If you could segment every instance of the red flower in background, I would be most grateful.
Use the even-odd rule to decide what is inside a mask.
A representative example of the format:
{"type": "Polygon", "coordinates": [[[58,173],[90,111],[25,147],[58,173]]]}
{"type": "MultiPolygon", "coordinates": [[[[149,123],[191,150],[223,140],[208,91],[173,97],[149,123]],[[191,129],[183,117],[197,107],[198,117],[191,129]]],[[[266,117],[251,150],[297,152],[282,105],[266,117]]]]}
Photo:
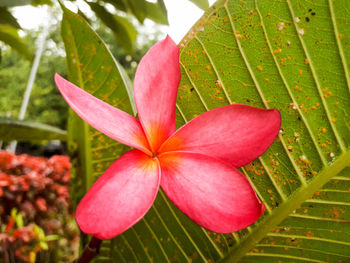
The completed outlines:
{"type": "Polygon", "coordinates": [[[175,43],[168,37],[163,41],[157,43],[142,59],[137,70],[134,83],[134,94],[139,120],[101,101],[59,76],[55,76],[56,84],[66,101],[78,115],[92,126],[110,137],[136,149],[125,154],[112,164],[95,183],[81,201],[76,212],[76,220],[82,231],[102,239],[111,238],[123,232],[142,218],[152,205],[157,194],[159,184],[178,208],[199,225],[215,232],[233,232],[248,226],[257,220],[265,210],[264,206],[259,200],[249,182],[236,168],[247,164],[262,154],[274,140],[280,128],[280,113],[276,110],[266,110],[243,105],[227,105],[202,114],[175,131],[175,107],[178,84],[180,80],[179,51],[175,43]]]}
{"type": "MultiPolygon", "coordinates": [[[[37,213],[56,213],[59,205],[68,208],[69,190],[68,182],[69,184],[71,165],[68,156],[54,156],[49,159],[41,157],[35,157],[25,154],[19,155],[15,155],[5,151],[0,151],[0,215],[2,220],[6,220],[6,217],[10,212],[12,208],[18,208],[27,219],[31,220],[35,217],[37,213]]],[[[46,218],[43,215],[37,218],[46,218]]]]}

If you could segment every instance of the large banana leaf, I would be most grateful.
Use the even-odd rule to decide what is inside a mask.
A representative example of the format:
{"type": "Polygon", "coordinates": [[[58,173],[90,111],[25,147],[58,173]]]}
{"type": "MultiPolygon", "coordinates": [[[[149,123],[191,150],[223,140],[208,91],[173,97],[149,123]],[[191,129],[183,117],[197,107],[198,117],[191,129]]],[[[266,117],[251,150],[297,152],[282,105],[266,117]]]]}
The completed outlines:
{"type": "MultiPolygon", "coordinates": [[[[161,191],[154,205],[144,219],[123,234],[110,241],[105,241],[97,261],[112,262],[282,262],[350,262],[350,92],[349,60],[350,56],[350,2],[346,0],[282,0],[227,0],[221,0],[210,8],[179,45],[182,74],[177,103],[177,126],[182,125],[199,114],[213,108],[232,103],[239,103],[268,108],[277,108],[282,114],[282,128],[276,141],[262,157],[241,169],[249,179],[267,208],[265,215],[255,224],[239,232],[225,235],[209,232],[194,224],[171,204],[161,191]]],[[[111,65],[108,53],[101,43],[95,44],[96,36],[78,16],[68,15],[66,10],[63,27],[71,75],[73,81],[111,104],[118,98],[114,91],[126,92],[122,82],[105,81],[105,68],[111,65]],[[105,53],[95,51],[96,46],[105,53]]],[[[113,142],[90,128],[79,120],[81,128],[75,139],[83,138],[85,144],[81,150],[83,163],[87,165],[87,172],[83,177],[90,184],[123,150],[113,142]],[[111,144],[116,151],[112,153],[107,152],[111,144]]],[[[106,75],[117,74],[116,67],[106,75]]],[[[129,105],[119,103],[118,107],[129,105]]]]}

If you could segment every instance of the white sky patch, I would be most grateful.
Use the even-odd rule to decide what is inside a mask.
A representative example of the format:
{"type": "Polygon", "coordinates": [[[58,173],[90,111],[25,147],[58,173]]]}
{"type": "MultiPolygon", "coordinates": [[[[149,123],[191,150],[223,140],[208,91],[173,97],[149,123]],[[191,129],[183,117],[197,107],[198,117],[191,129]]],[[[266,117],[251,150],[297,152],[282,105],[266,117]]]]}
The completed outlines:
{"type": "MultiPolygon", "coordinates": [[[[165,0],[165,4],[167,8],[168,12],[169,28],[168,26],[167,32],[174,40],[178,44],[180,41],[186,34],[197,20],[203,15],[204,11],[199,8],[192,3],[188,0],[165,0]]],[[[216,0],[209,0],[211,6],[216,0]]]]}
{"type": "Polygon", "coordinates": [[[12,8],[13,13],[16,18],[23,29],[36,30],[41,25],[45,22],[46,15],[47,9],[42,6],[35,7],[28,5],[29,6],[24,6],[16,7],[12,8]]]}

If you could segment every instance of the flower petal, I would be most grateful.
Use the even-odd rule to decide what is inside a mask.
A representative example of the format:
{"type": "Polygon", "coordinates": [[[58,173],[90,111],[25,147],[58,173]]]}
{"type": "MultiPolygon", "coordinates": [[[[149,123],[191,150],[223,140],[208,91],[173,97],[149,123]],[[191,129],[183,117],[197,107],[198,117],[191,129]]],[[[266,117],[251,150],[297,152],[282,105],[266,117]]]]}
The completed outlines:
{"type": "Polygon", "coordinates": [[[83,198],[79,204],[76,211],[76,220],[81,230],[86,233],[95,236],[100,239],[108,239],[120,234],[129,228],[141,219],[146,213],[152,205],[157,194],[160,180],[160,174],[158,161],[137,150],[133,150],[125,154],[112,164],[100,178],[96,181],[83,198]]]}
{"type": "Polygon", "coordinates": [[[162,177],[161,178],[161,187],[173,203],[190,218],[199,225],[209,230],[222,233],[230,233],[246,227],[253,223],[261,216],[264,211],[265,207],[259,200],[249,182],[237,169],[217,159],[203,155],[183,152],[173,152],[160,155],[160,161],[162,177]]]}
{"type": "Polygon", "coordinates": [[[240,167],[249,163],[265,152],[272,143],[279,132],[281,120],[278,110],[269,110],[243,105],[236,104],[220,107],[204,113],[187,123],[173,134],[160,148],[158,152],[179,151],[185,151],[202,154],[222,159],[236,167],[240,167]]]}
{"type": "Polygon", "coordinates": [[[85,121],[93,127],[110,137],[122,143],[139,149],[147,153],[149,153],[147,140],[144,134],[141,124],[136,118],[102,101],[74,85],[57,74],[55,74],[55,81],[57,86],[64,98],[73,110],[85,121]]]}
{"type": "Polygon", "coordinates": [[[179,52],[178,48],[172,39],[168,36],[166,39],[154,45],[142,59],[136,72],[134,83],[134,96],[139,118],[144,129],[152,150],[155,152],[159,147],[175,130],[175,108],[178,85],[181,77],[179,63],[179,52]]]}

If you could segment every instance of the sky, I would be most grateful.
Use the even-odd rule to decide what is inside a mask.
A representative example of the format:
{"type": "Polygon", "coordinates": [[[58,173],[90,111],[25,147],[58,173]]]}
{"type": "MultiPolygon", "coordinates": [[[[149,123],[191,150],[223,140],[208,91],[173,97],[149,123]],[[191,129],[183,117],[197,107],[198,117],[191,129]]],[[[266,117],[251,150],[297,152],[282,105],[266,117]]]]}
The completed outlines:
{"type": "MultiPolygon", "coordinates": [[[[174,41],[178,43],[185,35],[189,31],[192,26],[202,15],[203,11],[197,7],[192,3],[188,0],[164,0],[168,11],[169,27],[162,27],[162,29],[174,39],[174,41]]],[[[47,19],[46,6],[40,7],[25,6],[23,7],[18,7],[14,8],[14,13],[15,17],[19,20],[20,25],[25,29],[37,29],[39,26],[44,24],[47,19]]],[[[209,0],[210,5],[213,4],[216,0],[209,0]]]]}

